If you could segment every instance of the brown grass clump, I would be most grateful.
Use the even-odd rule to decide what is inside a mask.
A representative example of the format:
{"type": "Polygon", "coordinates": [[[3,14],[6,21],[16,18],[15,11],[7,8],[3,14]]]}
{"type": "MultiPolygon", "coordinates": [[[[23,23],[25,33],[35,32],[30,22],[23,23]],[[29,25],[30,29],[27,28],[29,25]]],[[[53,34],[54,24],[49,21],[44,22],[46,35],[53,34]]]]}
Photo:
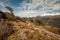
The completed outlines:
{"type": "Polygon", "coordinates": [[[12,33],[13,33],[14,30],[13,29],[12,25],[7,21],[3,22],[0,22],[0,40],[6,40],[7,37],[12,33]]]}

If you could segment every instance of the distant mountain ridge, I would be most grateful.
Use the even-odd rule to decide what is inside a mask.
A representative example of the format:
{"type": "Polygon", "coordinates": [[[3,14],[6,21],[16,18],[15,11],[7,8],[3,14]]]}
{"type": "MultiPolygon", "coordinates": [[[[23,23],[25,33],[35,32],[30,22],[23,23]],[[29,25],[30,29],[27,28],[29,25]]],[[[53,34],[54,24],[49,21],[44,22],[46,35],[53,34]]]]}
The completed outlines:
{"type": "Polygon", "coordinates": [[[44,16],[44,18],[49,19],[47,20],[52,23],[50,24],[57,27],[60,27],[60,15],[57,15],[53,16],[44,16]]]}

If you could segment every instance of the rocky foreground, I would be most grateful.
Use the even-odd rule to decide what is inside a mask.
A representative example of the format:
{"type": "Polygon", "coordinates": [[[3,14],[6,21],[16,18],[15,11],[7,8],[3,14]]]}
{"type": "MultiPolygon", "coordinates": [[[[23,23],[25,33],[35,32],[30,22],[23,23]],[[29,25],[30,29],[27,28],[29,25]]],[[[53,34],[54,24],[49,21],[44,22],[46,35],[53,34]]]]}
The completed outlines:
{"type": "MultiPolygon", "coordinates": [[[[38,26],[30,22],[29,23],[25,23],[20,21],[10,21],[11,25],[12,23],[11,28],[12,26],[14,31],[11,31],[12,29],[10,31],[6,32],[8,34],[9,34],[9,35],[5,38],[4,36],[4,40],[60,40],[60,33],[58,32],[60,32],[59,28],[57,28],[49,26],[45,25],[47,26],[38,26]],[[11,32],[13,33],[10,33],[10,35],[9,32],[11,32]]],[[[4,28],[6,25],[3,27],[4,28]]],[[[2,32],[4,32],[3,30],[2,32]]],[[[9,23],[9,25],[10,25],[10,24],[9,23]]],[[[0,25],[0,27],[1,27],[1,26],[0,25]]],[[[1,30],[1,29],[0,28],[0,30],[1,30]]],[[[2,33],[2,35],[3,35],[3,34],[2,33]]],[[[6,35],[6,34],[5,34],[5,35],[6,35]]]]}

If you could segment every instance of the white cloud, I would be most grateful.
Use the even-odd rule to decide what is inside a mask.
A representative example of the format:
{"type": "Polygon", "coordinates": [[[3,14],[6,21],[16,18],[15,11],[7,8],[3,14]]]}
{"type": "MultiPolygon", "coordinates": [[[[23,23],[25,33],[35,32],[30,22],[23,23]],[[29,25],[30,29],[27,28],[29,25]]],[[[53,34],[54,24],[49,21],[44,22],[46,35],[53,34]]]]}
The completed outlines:
{"type": "Polygon", "coordinates": [[[56,10],[60,10],[60,5],[58,4],[57,4],[53,6],[53,9],[56,10]]]}
{"type": "MultiPolygon", "coordinates": [[[[60,0],[32,0],[29,3],[27,3],[27,0],[23,1],[20,5],[22,5],[17,8],[23,9],[24,11],[20,13],[24,14],[28,16],[27,13],[32,13],[33,12],[34,14],[36,14],[36,15],[42,15],[43,16],[43,15],[50,15],[50,14],[47,14],[48,12],[50,12],[54,14],[51,14],[51,15],[54,15],[55,14],[55,11],[54,10],[60,10],[60,4],[59,5],[57,1],[60,1],[60,0]],[[25,10],[26,12],[24,12],[25,10]],[[57,3],[56,2],[57,2],[57,3]],[[29,12],[30,11],[30,12],[29,12]],[[34,11],[34,12],[33,11],[34,11]],[[26,14],[25,13],[26,13],[26,14]]],[[[18,12],[19,14],[20,12],[18,12]]],[[[21,15],[21,14],[20,15],[21,15]]]]}
{"type": "Polygon", "coordinates": [[[44,16],[55,15],[60,15],[60,13],[54,13],[52,14],[45,14],[41,16],[44,16]]]}
{"type": "Polygon", "coordinates": [[[42,15],[43,13],[38,11],[37,13],[37,11],[33,11],[27,10],[28,11],[24,10],[26,11],[22,11],[20,12],[18,11],[15,15],[19,16],[20,17],[33,17],[38,15],[42,15]]]}
{"type": "Polygon", "coordinates": [[[53,10],[57,10],[60,9],[60,4],[56,4],[57,1],[59,1],[59,0],[32,0],[31,2],[27,3],[26,1],[28,0],[26,0],[21,3],[22,4],[22,7],[23,9],[27,9],[27,10],[34,10],[35,8],[38,8],[38,10],[40,10],[41,11],[42,10],[42,11],[48,11],[48,9],[52,9],[52,12],[53,10]],[[39,7],[39,8],[38,7],[39,7]]]}
{"type": "MultiPolygon", "coordinates": [[[[34,16],[34,15],[36,16],[36,15],[48,15],[47,13],[50,12],[54,14],[54,13],[56,14],[55,12],[56,10],[60,10],[60,3],[59,2],[60,0],[25,0],[22,3],[20,3],[20,6],[17,7],[17,9],[19,9],[20,11],[17,12],[18,14],[15,14],[19,16],[31,16],[31,15],[34,16]],[[33,13],[33,14],[30,14],[30,13],[33,13]],[[29,2],[26,2],[29,1],[29,2]],[[21,11],[22,10],[22,11],[21,11]],[[24,14],[24,15],[23,15],[24,14]]],[[[3,4],[5,1],[9,1],[9,0],[1,0],[0,2],[2,3],[0,3],[2,6],[6,6],[3,4]]]]}
{"type": "Polygon", "coordinates": [[[5,7],[7,5],[4,5],[5,2],[10,0],[0,0],[0,6],[5,7]]]}

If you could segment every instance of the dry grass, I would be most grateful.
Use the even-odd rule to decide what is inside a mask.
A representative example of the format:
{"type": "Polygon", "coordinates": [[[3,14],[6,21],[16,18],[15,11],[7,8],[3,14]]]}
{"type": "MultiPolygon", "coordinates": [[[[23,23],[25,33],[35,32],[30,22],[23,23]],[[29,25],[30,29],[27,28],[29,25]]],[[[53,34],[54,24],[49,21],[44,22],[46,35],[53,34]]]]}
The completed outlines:
{"type": "Polygon", "coordinates": [[[5,21],[1,21],[0,24],[0,40],[5,40],[3,39],[7,40],[6,39],[11,33],[13,33],[14,30],[13,29],[12,25],[7,21],[3,22],[5,21]]]}
{"type": "Polygon", "coordinates": [[[43,21],[41,20],[37,17],[37,19],[34,20],[30,20],[27,24],[26,21],[27,19],[24,18],[19,18],[18,16],[16,19],[18,20],[15,20],[15,17],[13,17],[13,15],[7,13],[6,15],[8,17],[7,19],[9,20],[9,22],[7,21],[4,22],[4,21],[0,21],[0,40],[60,40],[60,35],[59,34],[60,34],[60,28],[56,28],[56,27],[49,26],[45,24],[45,25],[43,24],[43,21]],[[31,21],[35,21],[32,23],[31,21]],[[39,26],[37,26],[39,24],[39,26]],[[12,20],[13,20],[13,21],[12,20]],[[42,25],[41,25],[42,24],[42,25]],[[43,25],[44,25],[44,26],[43,25]]]}
{"type": "MultiPolygon", "coordinates": [[[[15,22],[10,22],[13,23],[15,31],[15,33],[14,33],[7,38],[7,40],[60,40],[60,35],[56,34],[51,31],[48,31],[50,30],[52,30],[43,26],[37,26],[32,23],[29,25],[23,22],[19,22],[13,21],[15,22]],[[47,30],[47,29],[48,29],[48,30],[47,30]]],[[[52,29],[53,29],[53,28],[52,27],[52,29]]],[[[55,29],[54,28],[54,30],[55,30],[55,29]]],[[[57,31],[56,30],[56,32],[57,32],[57,31]]]]}

